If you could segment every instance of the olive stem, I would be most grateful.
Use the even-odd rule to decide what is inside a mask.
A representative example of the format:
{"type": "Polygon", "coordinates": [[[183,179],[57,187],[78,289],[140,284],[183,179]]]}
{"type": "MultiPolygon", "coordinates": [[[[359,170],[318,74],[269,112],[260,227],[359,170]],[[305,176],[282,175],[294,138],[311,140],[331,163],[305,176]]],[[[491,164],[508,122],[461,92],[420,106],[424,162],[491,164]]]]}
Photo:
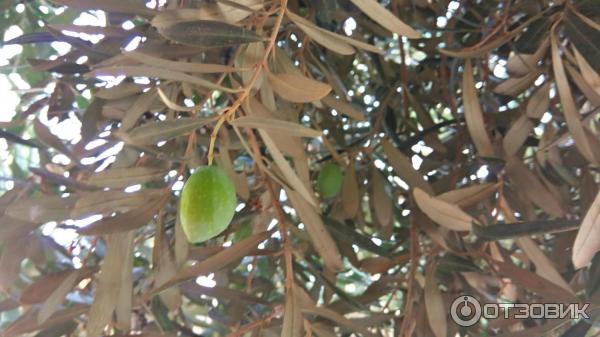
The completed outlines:
{"type": "Polygon", "coordinates": [[[240,95],[232,105],[220,117],[211,134],[208,155],[208,166],[212,165],[214,154],[214,148],[219,131],[224,122],[233,120],[235,117],[235,113],[244,101],[244,100],[248,98],[250,93],[263,69],[267,66],[268,59],[274,48],[276,40],[287,6],[287,0],[281,0],[280,4],[279,13],[273,28],[267,47],[263,56],[262,60],[255,65],[256,68],[248,84],[243,89],[240,95]]]}

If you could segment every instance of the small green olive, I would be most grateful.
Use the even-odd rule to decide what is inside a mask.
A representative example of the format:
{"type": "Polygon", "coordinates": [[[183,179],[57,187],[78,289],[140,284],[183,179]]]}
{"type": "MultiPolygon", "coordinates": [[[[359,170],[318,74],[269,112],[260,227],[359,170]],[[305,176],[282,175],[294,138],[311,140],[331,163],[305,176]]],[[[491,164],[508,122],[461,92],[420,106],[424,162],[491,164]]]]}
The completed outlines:
{"type": "Polygon", "coordinates": [[[225,171],[215,166],[204,166],[198,168],[189,178],[184,185],[181,196],[179,214],[183,231],[190,242],[195,243],[203,242],[212,238],[223,232],[229,225],[234,215],[237,204],[235,187],[232,181],[225,171]]]}
{"type": "Polygon", "coordinates": [[[317,186],[318,190],[322,197],[327,199],[335,197],[340,191],[343,183],[344,175],[340,167],[335,164],[329,163],[324,165],[319,173],[317,182],[317,186]]]}

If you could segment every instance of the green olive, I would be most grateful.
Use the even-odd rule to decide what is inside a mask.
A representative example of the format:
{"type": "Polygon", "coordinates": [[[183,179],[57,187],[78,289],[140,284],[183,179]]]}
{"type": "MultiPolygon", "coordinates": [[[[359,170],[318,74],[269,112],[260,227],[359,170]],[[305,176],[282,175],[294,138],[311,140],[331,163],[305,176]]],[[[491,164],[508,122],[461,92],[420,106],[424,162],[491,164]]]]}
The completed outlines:
{"type": "Polygon", "coordinates": [[[183,231],[190,242],[195,243],[203,242],[212,238],[223,232],[229,225],[234,215],[237,204],[235,187],[232,181],[225,171],[215,166],[204,166],[198,168],[189,178],[184,185],[181,196],[179,214],[183,231]]]}
{"type": "Polygon", "coordinates": [[[336,196],[340,191],[342,187],[344,175],[340,167],[335,164],[329,163],[324,165],[319,173],[317,183],[317,187],[319,192],[323,198],[332,198],[336,196]]]}

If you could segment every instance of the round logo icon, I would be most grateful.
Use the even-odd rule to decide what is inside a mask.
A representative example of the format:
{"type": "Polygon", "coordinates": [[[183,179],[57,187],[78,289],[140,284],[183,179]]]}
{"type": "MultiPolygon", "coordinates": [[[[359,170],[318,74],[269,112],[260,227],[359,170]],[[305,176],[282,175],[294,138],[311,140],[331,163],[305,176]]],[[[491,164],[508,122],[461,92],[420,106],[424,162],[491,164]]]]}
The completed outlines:
{"type": "Polygon", "coordinates": [[[456,323],[461,326],[468,327],[472,326],[478,322],[482,315],[482,310],[481,305],[479,301],[473,297],[468,295],[462,295],[464,296],[457,297],[452,303],[450,308],[452,320],[456,323]]]}

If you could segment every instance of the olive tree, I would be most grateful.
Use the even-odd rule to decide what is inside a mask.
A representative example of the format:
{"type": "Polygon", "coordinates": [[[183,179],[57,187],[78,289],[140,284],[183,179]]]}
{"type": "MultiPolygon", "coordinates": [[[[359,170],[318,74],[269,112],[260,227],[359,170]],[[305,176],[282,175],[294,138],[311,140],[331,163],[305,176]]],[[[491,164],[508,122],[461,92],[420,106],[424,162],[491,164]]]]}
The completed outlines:
{"type": "Polygon", "coordinates": [[[582,336],[595,333],[593,308],[598,305],[600,226],[598,108],[600,104],[600,3],[596,0],[384,0],[29,0],[0,0],[0,30],[5,34],[0,50],[0,88],[5,96],[0,118],[0,336],[9,336],[403,336],[582,336]],[[469,327],[457,324],[450,313],[454,299],[469,295],[483,303],[591,303],[590,320],[484,319],[469,327]]]}

